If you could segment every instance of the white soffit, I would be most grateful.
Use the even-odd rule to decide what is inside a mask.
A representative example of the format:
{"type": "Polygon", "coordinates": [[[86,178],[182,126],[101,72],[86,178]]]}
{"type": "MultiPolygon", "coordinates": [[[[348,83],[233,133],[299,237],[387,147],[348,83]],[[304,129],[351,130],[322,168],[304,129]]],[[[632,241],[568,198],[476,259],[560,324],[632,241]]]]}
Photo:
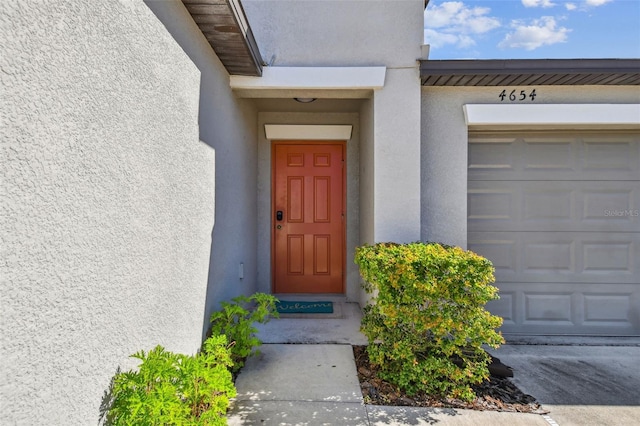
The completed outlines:
{"type": "Polygon", "coordinates": [[[495,104],[468,104],[463,106],[466,121],[468,126],[498,126],[502,125],[515,126],[529,125],[542,126],[575,126],[580,127],[605,126],[640,126],[640,104],[537,104],[533,105],[495,104]]]}
{"type": "Polygon", "coordinates": [[[375,90],[383,87],[386,73],[386,67],[381,66],[377,67],[264,67],[262,77],[257,77],[234,75],[230,76],[230,85],[233,90],[264,89],[286,89],[290,90],[303,89],[323,89],[327,90],[344,89],[366,89],[375,90]]]}
{"type": "Polygon", "coordinates": [[[265,130],[266,138],[270,140],[347,140],[351,139],[352,125],[293,125],[271,124],[265,124],[265,130]]]}

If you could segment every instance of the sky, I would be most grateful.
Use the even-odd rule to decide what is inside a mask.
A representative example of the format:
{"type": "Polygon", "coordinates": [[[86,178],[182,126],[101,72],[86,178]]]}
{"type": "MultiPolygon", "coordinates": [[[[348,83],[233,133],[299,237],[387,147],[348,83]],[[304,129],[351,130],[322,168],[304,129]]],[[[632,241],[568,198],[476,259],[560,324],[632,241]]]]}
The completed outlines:
{"type": "Polygon", "coordinates": [[[462,0],[458,1],[442,0],[431,0],[424,14],[425,26],[424,31],[425,43],[431,45],[429,59],[535,59],[558,58],[640,58],[640,0],[462,0]]]}

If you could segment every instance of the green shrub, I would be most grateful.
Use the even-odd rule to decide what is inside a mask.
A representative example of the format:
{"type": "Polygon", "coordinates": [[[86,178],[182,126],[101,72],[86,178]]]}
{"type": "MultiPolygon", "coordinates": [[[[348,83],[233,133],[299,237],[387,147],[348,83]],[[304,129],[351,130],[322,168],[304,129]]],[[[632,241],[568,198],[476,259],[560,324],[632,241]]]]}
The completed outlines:
{"type": "Polygon", "coordinates": [[[225,336],[212,336],[204,342],[204,350],[193,356],[172,353],[159,346],[148,352],[141,351],[131,356],[142,361],[137,371],[130,371],[116,374],[113,380],[110,405],[106,418],[108,425],[225,425],[229,399],[235,396],[236,392],[229,369],[232,363],[229,350],[225,336]]]}
{"type": "Polygon", "coordinates": [[[359,247],[356,251],[355,260],[365,281],[364,288],[372,297],[372,303],[365,307],[361,329],[368,339],[368,351],[371,361],[380,366],[382,378],[395,384],[410,394],[422,392],[432,395],[445,396],[468,400],[475,397],[470,385],[481,382],[489,377],[488,364],[490,357],[481,347],[485,344],[495,348],[505,341],[496,330],[502,323],[502,319],[489,313],[484,307],[489,300],[498,298],[496,287],[490,285],[494,280],[493,267],[490,261],[469,251],[435,243],[417,243],[407,244],[382,243],[372,246],[359,247]]]}
{"type": "Polygon", "coordinates": [[[238,296],[230,302],[221,302],[222,310],[215,312],[211,315],[211,334],[226,335],[231,343],[232,371],[237,372],[244,364],[244,360],[250,355],[259,352],[252,349],[262,344],[255,335],[257,328],[252,324],[256,322],[267,323],[271,317],[278,317],[276,306],[277,299],[273,295],[262,293],[256,293],[251,296],[238,296]]]}

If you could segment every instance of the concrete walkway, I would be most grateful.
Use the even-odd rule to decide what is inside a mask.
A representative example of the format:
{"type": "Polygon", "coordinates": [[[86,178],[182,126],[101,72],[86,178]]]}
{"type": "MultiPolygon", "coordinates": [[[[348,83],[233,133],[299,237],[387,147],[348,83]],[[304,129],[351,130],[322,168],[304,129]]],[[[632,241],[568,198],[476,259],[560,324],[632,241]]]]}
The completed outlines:
{"type": "Polygon", "coordinates": [[[365,344],[366,340],[359,330],[361,314],[358,305],[340,302],[336,315],[278,319],[260,327],[259,337],[264,341],[260,355],[250,358],[237,379],[238,396],[232,404],[229,416],[229,425],[448,425],[501,426],[538,425],[542,426],[595,425],[627,425],[640,424],[640,402],[638,398],[640,386],[640,347],[542,346],[504,346],[494,353],[515,370],[515,383],[525,392],[536,396],[550,413],[546,415],[453,409],[420,408],[365,405],[361,394],[351,345],[365,344]],[[613,375],[609,380],[602,376],[603,371],[613,375]],[[615,364],[615,369],[607,368],[607,364],[615,364]],[[600,378],[588,380],[592,375],[600,378]],[[605,400],[598,392],[608,396],[605,400]]]}
{"type": "Polygon", "coordinates": [[[229,421],[230,425],[422,425],[430,424],[457,425],[514,425],[533,425],[550,426],[540,415],[488,412],[468,410],[372,406],[364,404],[358,381],[351,345],[299,344],[264,344],[261,349],[261,354],[249,360],[237,380],[238,396],[234,402],[229,421]]]}

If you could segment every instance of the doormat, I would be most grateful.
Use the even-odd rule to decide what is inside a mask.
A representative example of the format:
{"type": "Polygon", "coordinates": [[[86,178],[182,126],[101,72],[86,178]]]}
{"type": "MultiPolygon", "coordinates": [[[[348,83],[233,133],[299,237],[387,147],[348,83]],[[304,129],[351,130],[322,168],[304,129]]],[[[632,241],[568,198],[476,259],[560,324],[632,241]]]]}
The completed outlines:
{"type": "Polygon", "coordinates": [[[287,301],[281,300],[276,303],[277,312],[282,314],[297,313],[333,313],[333,302],[329,301],[287,301]]]}

